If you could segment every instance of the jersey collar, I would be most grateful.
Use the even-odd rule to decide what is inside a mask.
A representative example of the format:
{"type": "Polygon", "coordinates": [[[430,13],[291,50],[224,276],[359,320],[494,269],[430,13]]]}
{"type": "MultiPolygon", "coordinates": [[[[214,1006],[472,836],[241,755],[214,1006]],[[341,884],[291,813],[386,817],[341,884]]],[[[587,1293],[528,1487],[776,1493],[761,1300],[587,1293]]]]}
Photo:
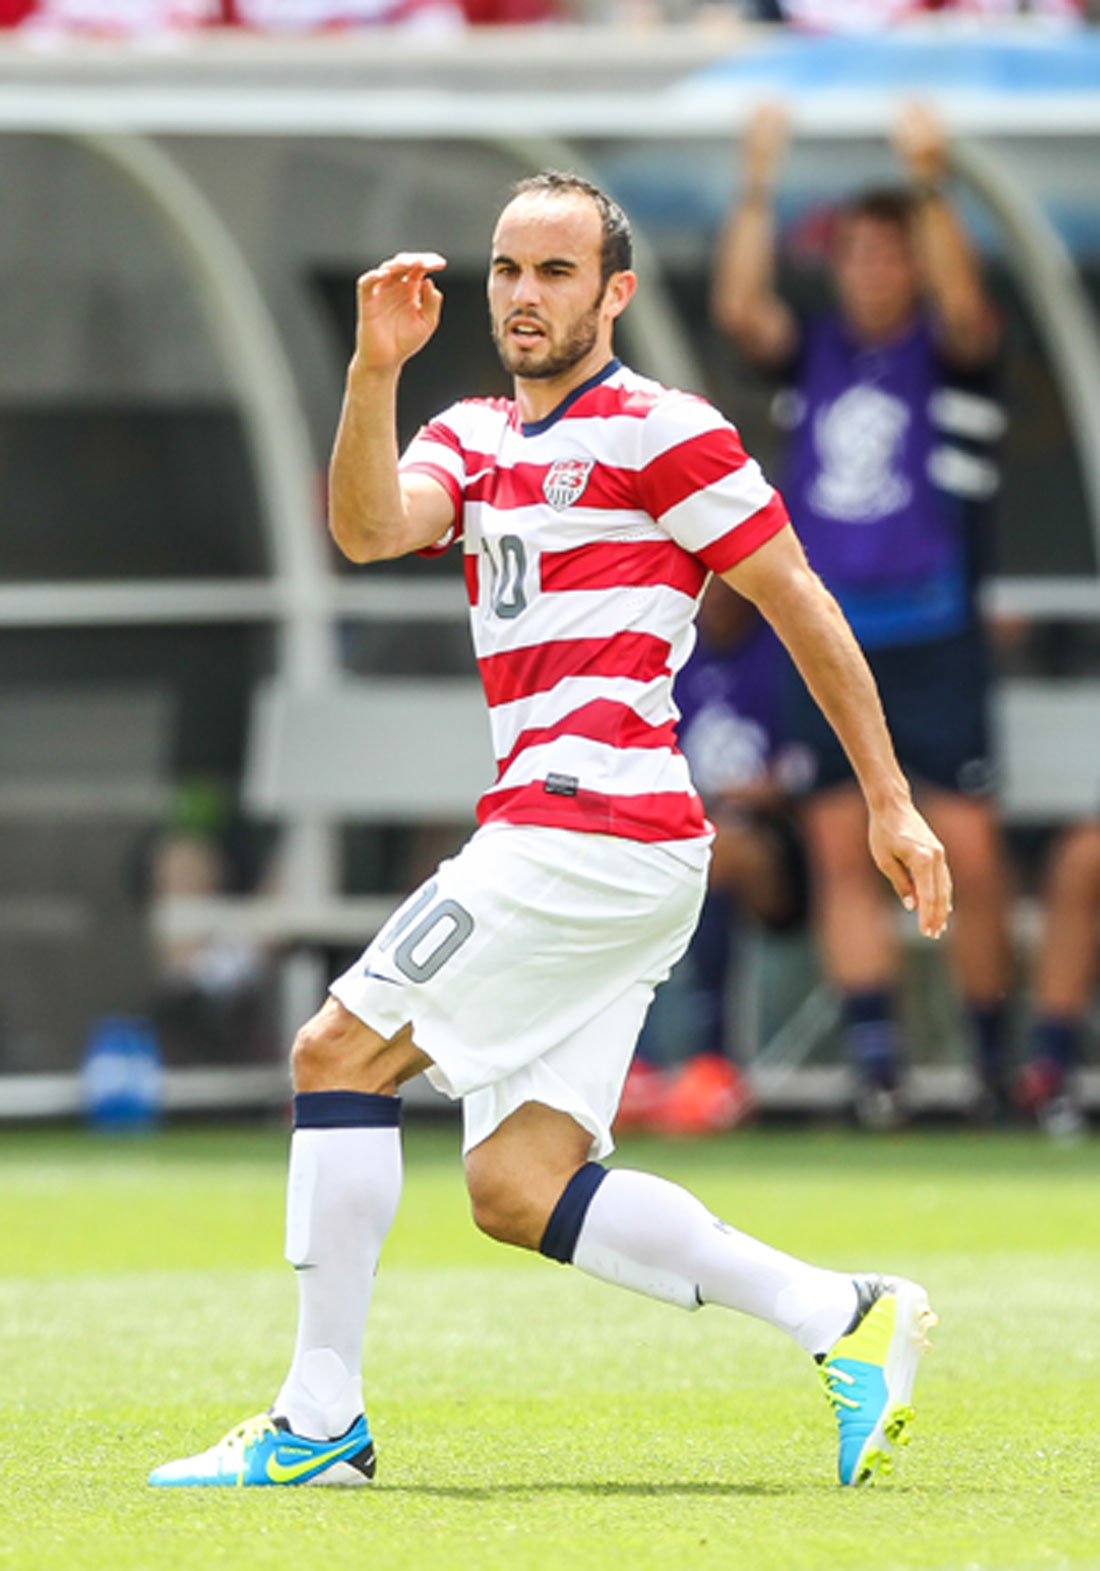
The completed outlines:
{"type": "Polygon", "coordinates": [[[538,421],[529,423],[520,423],[524,436],[536,436],[546,431],[564,415],[587,392],[607,379],[622,367],[618,357],[612,357],[602,369],[572,390],[549,414],[538,421]]]}

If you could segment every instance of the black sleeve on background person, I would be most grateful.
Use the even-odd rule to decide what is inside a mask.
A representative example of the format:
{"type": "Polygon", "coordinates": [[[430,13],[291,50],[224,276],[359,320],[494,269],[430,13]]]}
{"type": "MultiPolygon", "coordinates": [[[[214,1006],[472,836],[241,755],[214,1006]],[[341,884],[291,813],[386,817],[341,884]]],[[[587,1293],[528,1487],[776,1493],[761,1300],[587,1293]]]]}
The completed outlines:
{"type": "MultiPolygon", "coordinates": [[[[972,591],[976,592],[981,582],[996,571],[996,493],[987,499],[958,499],[961,524],[964,533],[968,577],[972,591]]],[[[990,355],[980,362],[961,365],[937,349],[935,363],[937,385],[985,400],[1002,409],[1005,352],[1002,337],[990,355]]],[[[948,438],[952,444],[999,467],[1003,435],[987,439],[971,438],[955,433],[948,438]]]]}

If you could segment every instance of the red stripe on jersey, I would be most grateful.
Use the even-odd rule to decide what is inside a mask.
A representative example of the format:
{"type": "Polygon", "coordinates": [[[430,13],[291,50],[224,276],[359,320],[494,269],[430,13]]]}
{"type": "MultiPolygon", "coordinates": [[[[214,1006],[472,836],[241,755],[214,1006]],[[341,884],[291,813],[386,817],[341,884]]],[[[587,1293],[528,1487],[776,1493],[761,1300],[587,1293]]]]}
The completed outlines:
{"type": "Polygon", "coordinates": [[[583,676],[628,677],[644,682],[668,673],[669,642],[654,635],[636,632],[622,632],[609,637],[555,640],[483,657],[478,663],[488,703],[492,707],[551,690],[564,678],[583,676]]]}
{"type": "Polygon", "coordinates": [[[413,441],[419,441],[425,438],[439,442],[461,456],[463,452],[461,441],[455,432],[447,425],[439,420],[433,420],[420,429],[413,441]]]}
{"type": "Polygon", "coordinates": [[[646,510],[657,519],[689,497],[741,469],[747,461],[747,456],[736,431],[730,425],[703,432],[680,443],[655,458],[638,473],[638,488],[646,510]]]}
{"type": "Polygon", "coordinates": [[[760,546],[790,524],[783,498],[776,493],[764,507],[699,553],[708,568],[717,573],[723,573],[750,555],[760,546]]]}
{"type": "Polygon", "coordinates": [[[606,699],[599,699],[583,705],[552,725],[531,728],[520,733],[509,753],[498,761],[497,779],[501,780],[517,756],[529,747],[545,744],[564,736],[583,738],[619,748],[676,748],[676,728],[673,719],[656,726],[644,720],[626,704],[606,699]]]}
{"type": "Polygon", "coordinates": [[[467,596],[471,606],[477,606],[479,595],[479,558],[477,553],[466,551],[463,557],[463,567],[467,596]]]}
{"type": "Polygon", "coordinates": [[[457,514],[461,514],[462,500],[462,489],[455,477],[441,465],[436,465],[423,457],[403,464],[400,469],[400,474],[424,474],[440,484],[448,494],[457,514]]]}
{"type": "Polygon", "coordinates": [[[585,394],[568,412],[567,418],[588,417],[604,418],[618,415],[641,419],[646,417],[669,393],[663,389],[653,390],[612,385],[603,382],[585,394]]]}
{"type": "Polygon", "coordinates": [[[517,408],[514,399],[499,395],[492,396],[472,397],[461,400],[465,405],[492,410],[504,414],[509,425],[516,426],[520,424],[517,408]]]}
{"type": "Polygon", "coordinates": [[[478,802],[477,815],[480,825],[495,822],[542,825],[612,835],[651,843],[699,837],[713,832],[697,795],[689,792],[648,793],[635,796],[609,796],[582,789],[573,797],[548,793],[542,781],[509,790],[489,791],[478,802]]]}
{"type": "MultiPolygon", "coordinates": [[[[480,468],[478,455],[467,455],[467,473],[474,477],[465,488],[466,500],[485,502],[500,510],[547,505],[547,499],[543,489],[544,482],[553,465],[523,463],[497,468],[492,458],[486,458],[480,468]]],[[[585,507],[638,510],[640,506],[636,477],[634,471],[600,463],[593,466],[585,480],[583,488],[574,499],[585,507]]]]}
{"type": "Polygon", "coordinates": [[[694,598],[702,588],[708,572],[698,560],[672,540],[647,542],[591,544],[565,551],[543,553],[540,559],[540,578],[542,591],[597,590],[619,587],[668,586],[694,598]]]}

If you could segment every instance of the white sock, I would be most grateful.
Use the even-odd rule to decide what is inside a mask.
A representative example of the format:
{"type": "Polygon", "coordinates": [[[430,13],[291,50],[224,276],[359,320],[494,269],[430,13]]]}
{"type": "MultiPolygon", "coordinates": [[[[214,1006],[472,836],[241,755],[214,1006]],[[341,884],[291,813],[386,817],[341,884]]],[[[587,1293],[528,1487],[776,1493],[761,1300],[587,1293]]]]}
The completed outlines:
{"type": "MultiPolygon", "coordinates": [[[[401,1133],[395,1119],[389,1127],[297,1127],[292,1137],[287,1202],[286,1257],[296,1268],[299,1291],[299,1323],[293,1363],[271,1411],[286,1418],[294,1432],[313,1438],[339,1437],[363,1411],[361,1358],[366,1319],[381,1248],[396,1214],[402,1183],[401,1133]]],[[[375,1099],[396,1104],[397,1098],[375,1099]]]]}
{"type": "Polygon", "coordinates": [[[766,1245],[714,1217],[698,1199],[679,1186],[650,1174],[619,1169],[610,1171],[594,1193],[581,1225],[572,1262],[587,1274],[691,1310],[709,1302],[756,1316],[787,1332],[810,1354],[824,1353],[845,1332],[857,1309],[857,1292],[852,1276],[811,1266],[766,1245]]]}

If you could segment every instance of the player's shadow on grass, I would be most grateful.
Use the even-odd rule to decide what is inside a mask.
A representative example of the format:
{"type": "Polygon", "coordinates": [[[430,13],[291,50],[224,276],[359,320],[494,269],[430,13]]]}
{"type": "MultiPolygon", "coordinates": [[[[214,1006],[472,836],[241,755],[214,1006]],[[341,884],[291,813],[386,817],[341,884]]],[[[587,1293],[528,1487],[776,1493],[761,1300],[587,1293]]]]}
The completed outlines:
{"type": "Polygon", "coordinates": [[[501,1497],[563,1493],[599,1497],[625,1497],[654,1498],[686,1496],[719,1498],[732,1496],[755,1497],[781,1497],[807,1493],[806,1488],[791,1484],[739,1482],[712,1480],[686,1480],[677,1482],[579,1481],[544,1481],[487,1485],[446,1485],[428,1484],[406,1485],[373,1485],[372,1493],[430,1496],[459,1500],[493,1500],[501,1497]]]}

